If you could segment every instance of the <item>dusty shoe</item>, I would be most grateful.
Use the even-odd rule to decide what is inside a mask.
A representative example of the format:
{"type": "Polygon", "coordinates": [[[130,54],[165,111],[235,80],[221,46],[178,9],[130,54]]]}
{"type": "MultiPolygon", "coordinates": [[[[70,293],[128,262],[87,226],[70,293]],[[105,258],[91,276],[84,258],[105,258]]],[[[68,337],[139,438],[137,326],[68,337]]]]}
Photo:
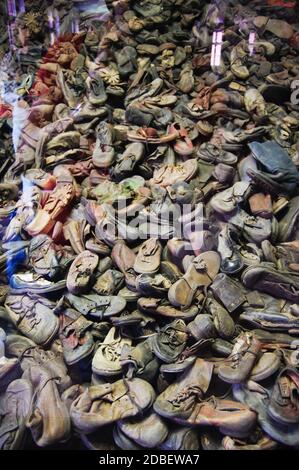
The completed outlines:
{"type": "Polygon", "coordinates": [[[113,163],[115,158],[115,150],[113,144],[115,135],[113,126],[104,121],[102,121],[97,128],[97,138],[92,157],[93,164],[98,168],[106,168],[110,167],[113,163]]]}
{"type": "Polygon", "coordinates": [[[54,242],[47,234],[42,234],[38,235],[32,239],[29,248],[29,260],[30,264],[33,268],[36,273],[47,278],[52,279],[56,277],[59,272],[61,268],[59,264],[59,258],[56,251],[54,242]]]}
{"type": "Polygon", "coordinates": [[[71,306],[86,316],[89,315],[94,318],[101,319],[106,318],[110,316],[116,315],[124,310],[126,305],[126,301],[122,297],[118,296],[100,296],[96,294],[82,294],[78,296],[68,293],[66,297],[71,306]]]}
{"type": "Polygon", "coordinates": [[[68,411],[65,404],[62,402],[56,386],[55,380],[47,370],[41,366],[35,365],[31,365],[26,371],[23,377],[30,381],[35,391],[31,412],[26,422],[26,426],[31,430],[32,436],[36,444],[42,447],[56,443],[65,441],[69,438],[71,425],[68,411]]]}
{"type": "Polygon", "coordinates": [[[111,384],[107,383],[102,385],[91,386],[86,390],[72,403],[70,411],[72,422],[76,429],[84,434],[88,434],[107,424],[109,424],[122,419],[134,417],[143,412],[151,406],[155,398],[155,392],[151,385],[140,379],[136,378],[131,380],[119,380],[111,384]]]}
{"type": "Polygon", "coordinates": [[[298,446],[299,442],[299,428],[298,424],[291,424],[285,425],[272,419],[267,412],[272,391],[271,387],[268,389],[253,381],[249,381],[245,383],[233,386],[233,396],[239,401],[247,404],[250,408],[258,413],[258,422],[263,431],[273,439],[278,442],[291,446],[298,446]]]}
{"type": "Polygon", "coordinates": [[[175,320],[169,324],[160,329],[160,332],[153,336],[152,340],[152,344],[153,350],[157,357],[163,361],[167,363],[171,363],[177,359],[180,355],[184,349],[188,336],[186,330],[186,326],[183,320],[175,320]]]}
{"type": "Polygon", "coordinates": [[[139,445],[146,448],[157,448],[166,438],[168,434],[168,429],[164,421],[155,412],[151,411],[147,416],[141,419],[137,420],[138,419],[133,420],[119,421],[118,426],[123,433],[139,445]]]}
{"type": "Polygon", "coordinates": [[[270,399],[268,410],[269,415],[277,422],[287,425],[299,423],[299,411],[298,388],[299,383],[298,378],[298,371],[294,368],[284,368],[277,377],[270,399]]]}
{"type": "Polygon", "coordinates": [[[207,362],[202,359],[198,358],[192,366],[180,376],[163,392],[158,396],[154,404],[154,410],[160,415],[178,422],[181,419],[187,419],[192,413],[197,402],[201,400],[208,389],[212,377],[213,365],[207,362]]]}
{"type": "Polygon", "coordinates": [[[159,361],[155,355],[153,350],[152,341],[152,337],[151,335],[144,341],[139,343],[134,347],[124,347],[122,350],[120,361],[123,368],[126,372],[126,377],[130,378],[137,377],[147,381],[147,382],[152,383],[156,376],[159,368],[159,361]]]}
{"type": "Polygon", "coordinates": [[[246,333],[240,335],[234,347],[231,355],[229,360],[231,360],[231,364],[227,366],[227,365],[220,366],[218,370],[218,376],[226,382],[233,383],[240,383],[244,381],[249,375],[257,359],[257,355],[261,347],[261,343],[252,335],[246,333]]]}
{"type": "Polygon", "coordinates": [[[200,314],[195,317],[195,319],[188,324],[187,329],[188,331],[197,341],[206,339],[215,338],[217,337],[217,332],[211,316],[206,314],[200,314]]]}
{"type": "Polygon", "coordinates": [[[111,257],[113,261],[120,271],[124,274],[127,287],[135,290],[136,278],[136,274],[133,269],[136,259],[134,252],[122,242],[117,242],[114,246],[111,253],[111,257]]]}
{"type": "Polygon", "coordinates": [[[230,438],[232,437],[226,436],[222,441],[222,446],[224,450],[235,451],[247,451],[254,450],[252,451],[265,450],[272,450],[277,449],[278,443],[266,435],[264,435],[255,443],[250,443],[242,442],[236,439],[230,438]]]}
{"type": "Polygon", "coordinates": [[[68,273],[67,278],[66,284],[68,289],[70,293],[77,294],[85,292],[88,288],[93,274],[98,265],[99,259],[97,255],[87,250],[85,250],[76,257],[71,266],[68,273]]]}
{"type": "Polygon", "coordinates": [[[157,184],[163,187],[170,186],[179,181],[183,182],[183,181],[187,182],[195,176],[198,171],[198,164],[196,159],[190,159],[185,162],[177,165],[163,165],[160,169],[155,169],[153,177],[149,182],[151,184],[157,184]]]}
{"type": "Polygon", "coordinates": [[[291,199],[286,213],[279,221],[278,240],[281,242],[285,242],[294,239],[296,236],[296,229],[298,221],[299,211],[299,198],[298,196],[291,199]]]}
{"type": "Polygon", "coordinates": [[[137,256],[134,263],[134,269],[136,272],[141,274],[146,273],[148,274],[157,272],[159,268],[160,264],[161,251],[162,251],[161,245],[158,239],[152,238],[143,243],[140,248],[137,256]]]}
{"type": "Polygon", "coordinates": [[[216,164],[222,163],[228,165],[234,165],[238,160],[237,156],[230,152],[225,151],[217,146],[210,143],[204,143],[199,147],[198,157],[203,160],[209,162],[216,164]]]}
{"type": "Polygon", "coordinates": [[[246,199],[250,189],[250,183],[242,181],[236,183],[231,187],[225,190],[220,192],[214,196],[212,198],[210,202],[212,208],[217,212],[221,214],[229,214],[233,212],[237,209],[238,205],[246,199]]]}
{"type": "Polygon", "coordinates": [[[93,287],[93,289],[97,294],[102,295],[112,295],[118,292],[123,285],[124,281],[124,275],[120,272],[116,270],[110,269],[97,278],[97,280],[93,287]]]}
{"type": "Polygon", "coordinates": [[[161,274],[150,275],[146,274],[142,274],[136,277],[136,291],[145,296],[149,295],[153,297],[163,297],[164,294],[167,293],[171,285],[171,283],[166,277],[161,274]]]}
{"type": "Polygon", "coordinates": [[[252,180],[263,189],[268,189],[269,193],[279,194],[292,194],[296,189],[299,179],[299,173],[295,165],[285,150],[274,141],[263,142],[265,143],[254,142],[250,143],[249,146],[253,156],[258,163],[262,165],[263,170],[248,170],[248,173],[252,180]]]}
{"type": "Polygon", "coordinates": [[[33,388],[30,382],[24,379],[18,379],[11,382],[4,393],[0,395],[0,414],[1,418],[0,425],[0,450],[14,450],[21,449],[23,445],[26,429],[25,423],[30,413],[32,404],[33,388]]]}
{"type": "Polygon", "coordinates": [[[186,273],[182,278],[172,285],[168,292],[168,298],[172,305],[176,306],[180,306],[185,308],[190,306],[197,291],[206,288],[212,283],[218,272],[220,267],[220,257],[216,252],[210,251],[211,252],[206,252],[196,257],[188,269],[186,273]]]}
{"type": "Polygon", "coordinates": [[[273,212],[271,196],[269,194],[257,193],[250,197],[248,201],[249,203],[251,212],[253,216],[259,216],[267,219],[272,217],[273,212]]]}
{"type": "Polygon", "coordinates": [[[145,313],[149,313],[153,315],[160,315],[163,317],[176,319],[191,320],[197,315],[199,310],[197,306],[193,305],[186,309],[181,310],[172,306],[166,299],[146,297],[139,298],[137,303],[139,310],[145,313]]]}
{"type": "Polygon", "coordinates": [[[219,336],[224,339],[228,339],[232,338],[235,332],[235,326],[234,322],[232,318],[223,306],[218,303],[215,299],[211,298],[207,298],[207,300],[205,304],[205,308],[208,313],[212,316],[214,323],[216,329],[219,336]]]}
{"type": "Polygon", "coordinates": [[[275,239],[275,233],[278,228],[277,220],[273,216],[271,220],[258,216],[251,216],[246,212],[240,208],[236,214],[229,219],[229,223],[236,227],[243,232],[243,235],[246,240],[260,244],[262,242],[272,237],[275,239]]]}
{"type": "Polygon", "coordinates": [[[92,354],[95,345],[91,330],[92,323],[85,319],[85,317],[75,310],[66,308],[64,308],[60,314],[60,328],[59,337],[62,343],[64,360],[69,365],[74,365],[92,354]]]}
{"type": "Polygon", "coordinates": [[[181,427],[170,431],[167,438],[160,446],[160,450],[165,450],[169,451],[178,450],[199,450],[199,441],[198,436],[196,431],[187,427],[181,427]]]}
{"type": "Polygon", "coordinates": [[[275,297],[282,298],[293,302],[298,303],[299,299],[299,279],[297,273],[292,273],[289,271],[285,272],[281,272],[275,269],[273,265],[269,263],[261,263],[261,266],[250,266],[246,268],[242,275],[242,281],[245,286],[250,289],[255,289],[259,291],[267,293],[275,297]]]}
{"type": "Polygon", "coordinates": [[[236,401],[223,399],[218,399],[212,396],[211,399],[196,403],[190,416],[186,419],[183,418],[175,420],[182,424],[195,426],[202,425],[208,425],[217,427],[222,433],[226,434],[226,433],[234,437],[245,437],[249,436],[254,426],[255,426],[257,417],[255,413],[246,406],[236,401]]]}
{"type": "Polygon", "coordinates": [[[100,106],[104,104],[107,100],[107,96],[104,84],[102,79],[100,75],[95,73],[91,78],[91,76],[87,78],[86,83],[87,90],[87,94],[89,101],[92,105],[96,105],[100,106]]]}
{"type": "Polygon", "coordinates": [[[10,383],[14,380],[20,378],[21,372],[20,365],[18,359],[14,358],[5,358],[5,347],[6,335],[3,329],[0,327],[0,391],[5,390],[10,383]]]}
{"type": "Polygon", "coordinates": [[[259,359],[256,364],[253,368],[250,375],[250,380],[257,382],[264,380],[276,373],[281,366],[281,359],[280,355],[273,352],[264,352],[259,359]]]}
{"type": "Polygon", "coordinates": [[[115,178],[118,181],[130,175],[134,170],[135,165],[141,160],[144,154],[145,147],[143,143],[136,142],[128,145],[125,150],[123,154],[120,156],[119,160],[117,159],[116,163],[113,168],[112,173],[115,178]]]}
{"type": "Polygon", "coordinates": [[[59,325],[58,318],[53,314],[53,310],[55,307],[55,303],[35,294],[8,295],[6,299],[5,306],[9,317],[12,323],[17,326],[19,331],[37,344],[45,345],[51,342],[58,331],[59,325]]]}
{"type": "Polygon", "coordinates": [[[117,375],[122,372],[122,367],[120,361],[121,354],[122,350],[125,345],[131,346],[132,341],[128,338],[123,338],[117,333],[115,328],[113,326],[109,332],[105,339],[103,343],[99,345],[98,349],[96,351],[92,361],[92,369],[95,374],[102,376],[108,376],[106,377],[117,375]]]}

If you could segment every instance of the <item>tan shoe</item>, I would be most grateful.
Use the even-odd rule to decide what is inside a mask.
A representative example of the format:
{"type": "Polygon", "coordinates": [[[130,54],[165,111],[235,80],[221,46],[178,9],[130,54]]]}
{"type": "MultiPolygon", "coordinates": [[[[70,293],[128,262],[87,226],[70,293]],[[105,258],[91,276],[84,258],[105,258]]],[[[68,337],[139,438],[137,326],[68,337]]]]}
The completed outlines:
{"type": "Polygon", "coordinates": [[[202,254],[195,258],[183,277],[172,285],[168,292],[168,298],[172,305],[186,308],[190,306],[197,291],[207,287],[212,283],[219,271],[220,265],[220,258],[217,252],[209,251],[202,254]]]}
{"type": "Polygon", "coordinates": [[[141,379],[135,378],[131,380],[119,380],[111,384],[107,383],[102,385],[91,386],[86,390],[72,403],[70,413],[73,424],[77,430],[84,434],[88,434],[98,429],[102,426],[112,423],[119,420],[136,416],[144,411],[152,405],[155,397],[155,392],[151,385],[141,379]]]}

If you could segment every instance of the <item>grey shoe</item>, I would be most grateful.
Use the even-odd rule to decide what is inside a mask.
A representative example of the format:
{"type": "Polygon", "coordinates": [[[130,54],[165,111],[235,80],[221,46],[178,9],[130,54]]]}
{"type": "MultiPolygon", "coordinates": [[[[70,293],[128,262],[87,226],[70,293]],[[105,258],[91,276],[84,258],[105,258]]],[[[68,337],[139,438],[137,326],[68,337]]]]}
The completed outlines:
{"type": "Polygon", "coordinates": [[[4,393],[0,395],[0,414],[1,418],[0,427],[0,450],[14,450],[21,449],[23,446],[26,429],[25,423],[30,413],[32,404],[33,388],[31,382],[24,379],[18,379],[11,382],[4,393]]]}
{"type": "Polygon", "coordinates": [[[167,363],[171,363],[178,358],[184,349],[187,339],[187,335],[186,326],[183,320],[175,320],[161,329],[160,332],[153,336],[152,341],[153,350],[157,357],[163,361],[167,363]]]}
{"type": "Polygon", "coordinates": [[[84,315],[89,315],[92,317],[100,319],[107,318],[111,316],[116,315],[122,311],[123,311],[126,305],[126,302],[124,298],[119,296],[100,296],[96,294],[84,294],[79,297],[69,293],[65,296],[72,307],[79,311],[84,315]]]}
{"type": "Polygon", "coordinates": [[[21,375],[21,370],[19,360],[16,358],[9,358],[5,357],[5,349],[6,335],[3,329],[0,327],[0,391],[4,391],[7,387],[13,380],[18,379],[21,375]]]}
{"type": "Polygon", "coordinates": [[[118,422],[118,427],[127,437],[131,439],[139,445],[145,448],[151,448],[156,449],[167,437],[168,433],[168,429],[166,424],[160,416],[153,411],[152,411],[147,415],[140,419],[121,421],[118,422]]]}
{"type": "Polygon", "coordinates": [[[187,427],[181,427],[170,431],[166,440],[160,445],[159,449],[162,450],[172,451],[173,450],[199,450],[199,440],[198,435],[196,431],[187,427]]]}
{"type": "Polygon", "coordinates": [[[55,303],[36,294],[31,294],[18,295],[8,295],[6,299],[5,306],[6,310],[11,321],[17,327],[19,331],[37,344],[42,345],[46,345],[52,341],[58,331],[59,325],[58,318],[53,314],[53,310],[55,307],[55,303]]]}
{"type": "Polygon", "coordinates": [[[262,429],[274,440],[286,445],[297,447],[299,444],[299,424],[291,425],[284,425],[280,422],[279,424],[270,417],[267,412],[272,391],[271,388],[267,389],[253,381],[249,381],[245,383],[236,385],[233,386],[233,394],[235,399],[250,406],[250,408],[256,412],[258,416],[258,421],[262,429]]]}

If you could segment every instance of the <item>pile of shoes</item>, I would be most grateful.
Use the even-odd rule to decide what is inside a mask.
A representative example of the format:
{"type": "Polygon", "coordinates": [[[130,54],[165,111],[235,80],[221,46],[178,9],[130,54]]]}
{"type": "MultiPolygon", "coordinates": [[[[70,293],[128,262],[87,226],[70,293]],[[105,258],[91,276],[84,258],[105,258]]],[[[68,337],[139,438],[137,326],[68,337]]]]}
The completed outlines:
{"type": "Polygon", "coordinates": [[[8,49],[8,36],[0,36],[0,77],[5,77],[0,107],[0,449],[48,447],[102,449],[225,450],[260,450],[299,446],[299,108],[294,87],[299,79],[299,25],[294,8],[271,6],[258,1],[220,1],[207,4],[200,0],[111,0],[93,13],[93,2],[55,0],[49,7],[62,29],[60,37],[46,36],[41,2],[34,0],[15,20],[20,48],[8,49]],[[76,21],[77,29],[67,33],[67,25],[76,21]]]}

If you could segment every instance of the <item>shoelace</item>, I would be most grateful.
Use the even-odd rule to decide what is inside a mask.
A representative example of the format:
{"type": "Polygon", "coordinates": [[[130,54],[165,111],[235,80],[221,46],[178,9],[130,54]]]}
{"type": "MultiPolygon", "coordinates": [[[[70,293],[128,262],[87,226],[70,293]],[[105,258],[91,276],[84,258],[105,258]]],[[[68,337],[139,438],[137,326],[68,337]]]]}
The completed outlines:
{"type": "Polygon", "coordinates": [[[174,406],[178,406],[183,402],[192,397],[197,398],[199,401],[203,395],[203,391],[202,390],[199,386],[195,385],[194,385],[190,387],[187,387],[179,392],[176,397],[172,400],[167,400],[174,406]]]}
{"type": "Polygon", "coordinates": [[[110,345],[103,345],[102,347],[103,355],[105,355],[108,359],[108,360],[112,362],[116,362],[120,358],[120,354],[117,352],[113,346],[113,345],[108,344],[110,345]]]}
{"type": "Polygon", "coordinates": [[[41,321],[41,319],[37,319],[35,309],[31,310],[25,310],[21,313],[20,313],[16,322],[16,326],[17,326],[26,318],[28,321],[32,329],[39,325],[41,321]]]}

